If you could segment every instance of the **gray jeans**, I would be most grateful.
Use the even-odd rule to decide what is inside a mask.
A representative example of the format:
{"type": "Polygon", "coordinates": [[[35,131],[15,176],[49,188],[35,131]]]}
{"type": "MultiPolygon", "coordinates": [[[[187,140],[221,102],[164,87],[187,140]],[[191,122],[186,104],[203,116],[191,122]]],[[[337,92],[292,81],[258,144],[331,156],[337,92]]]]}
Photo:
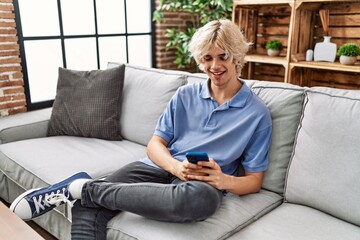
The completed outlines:
{"type": "Polygon", "coordinates": [[[128,211],[149,218],[161,221],[176,222],[201,221],[212,215],[219,208],[222,198],[222,192],[204,182],[196,181],[183,181],[163,170],[149,166],[141,162],[134,162],[125,166],[108,177],[103,181],[91,181],[85,184],[82,191],[82,197],[81,202],[77,200],[72,210],[72,239],[106,239],[106,228],[108,221],[121,211],[128,211]]]}

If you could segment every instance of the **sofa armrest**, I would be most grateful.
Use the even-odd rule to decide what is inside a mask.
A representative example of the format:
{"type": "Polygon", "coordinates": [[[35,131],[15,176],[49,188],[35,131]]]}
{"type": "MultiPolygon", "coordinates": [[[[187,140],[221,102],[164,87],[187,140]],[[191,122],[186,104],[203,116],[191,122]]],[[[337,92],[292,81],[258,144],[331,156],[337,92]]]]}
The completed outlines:
{"type": "Polygon", "coordinates": [[[52,110],[52,108],[48,108],[29,112],[21,113],[15,115],[4,117],[0,119],[0,144],[2,144],[16,141],[34,138],[46,137],[49,122],[52,110]]]}

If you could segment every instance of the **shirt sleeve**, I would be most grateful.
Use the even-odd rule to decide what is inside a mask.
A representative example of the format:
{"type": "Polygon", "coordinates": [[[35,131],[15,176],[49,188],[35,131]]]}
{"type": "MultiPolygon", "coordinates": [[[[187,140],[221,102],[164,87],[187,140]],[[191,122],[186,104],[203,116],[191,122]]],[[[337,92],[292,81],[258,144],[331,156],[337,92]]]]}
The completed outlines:
{"type": "Polygon", "coordinates": [[[178,91],[172,98],[167,105],[166,109],[164,111],[161,115],[157,123],[154,134],[155,135],[159,136],[169,143],[173,138],[174,134],[174,128],[176,103],[177,101],[178,91]]]}
{"type": "Polygon", "coordinates": [[[254,133],[245,150],[243,154],[243,160],[242,164],[246,172],[261,172],[266,171],[269,163],[269,151],[271,140],[272,129],[272,125],[270,125],[264,129],[254,133]]]}

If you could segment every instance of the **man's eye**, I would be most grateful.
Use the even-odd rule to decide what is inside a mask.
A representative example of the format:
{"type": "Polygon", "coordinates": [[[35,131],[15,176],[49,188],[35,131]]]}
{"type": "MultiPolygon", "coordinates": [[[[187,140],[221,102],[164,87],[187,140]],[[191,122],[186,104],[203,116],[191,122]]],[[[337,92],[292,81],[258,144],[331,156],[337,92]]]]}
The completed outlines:
{"type": "Polygon", "coordinates": [[[212,58],[207,56],[206,56],[202,58],[204,59],[202,60],[207,61],[211,61],[212,58]]]}
{"type": "Polygon", "coordinates": [[[223,55],[223,57],[222,55],[220,59],[224,61],[228,60],[229,58],[229,56],[227,55],[223,55]]]}

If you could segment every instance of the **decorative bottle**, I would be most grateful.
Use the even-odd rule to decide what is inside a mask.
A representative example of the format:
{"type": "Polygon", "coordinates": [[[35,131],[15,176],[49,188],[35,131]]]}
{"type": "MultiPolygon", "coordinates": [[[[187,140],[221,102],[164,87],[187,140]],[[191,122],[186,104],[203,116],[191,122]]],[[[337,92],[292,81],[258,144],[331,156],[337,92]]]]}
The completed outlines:
{"type": "Polygon", "coordinates": [[[313,59],[313,50],[312,49],[308,49],[306,52],[306,61],[312,61],[313,59]]]}
{"type": "Polygon", "coordinates": [[[336,55],[337,47],[335,43],[330,42],[330,36],[324,36],[324,41],[316,44],[314,50],[314,61],[319,61],[334,62],[336,57],[336,55]]]}

